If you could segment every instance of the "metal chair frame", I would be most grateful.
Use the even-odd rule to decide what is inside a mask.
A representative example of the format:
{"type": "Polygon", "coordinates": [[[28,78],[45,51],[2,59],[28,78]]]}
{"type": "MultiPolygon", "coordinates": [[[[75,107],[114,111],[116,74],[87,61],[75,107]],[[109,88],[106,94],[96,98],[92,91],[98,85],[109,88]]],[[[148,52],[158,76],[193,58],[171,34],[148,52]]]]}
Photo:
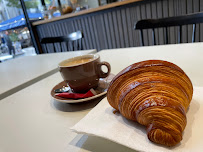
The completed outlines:
{"type": "Polygon", "coordinates": [[[57,43],[59,43],[60,44],[61,50],[60,52],[62,52],[62,43],[65,43],[68,50],[67,51],[83,50],[82,42],[82,38],[84,38],[84,36],[82,32],[80,31],[75,32],[71,33],[66,36],[54,37],[48,37],[44,38],[41,40],[41,44],[44,44],[46,49],[47,50],[43,52],[45,53],[49,53],[49,49],[47,45],[48,44],[53,44],[54,52],[59,52],[55,45],[57,43]]]}
{"type": "Polygon", "coordinates": [[[203,12],[199,12],[201,13],[195,13],[181,16],[171,17],[159,19],[149,19],[141,20],[135,23],[134,29],[136,30],[140,30],[141,39],[141,43],[143,47],[144,45],[143,30],[146,29],[152,29],[152,37],[154,45],[156,45],[155,32],[155,28],[164,28],[165,30],[165,41],[167,45],[168,43],[168,27],[177,26],[179,26],[178,39],[178,43],[182,43],[182,26],[185,25],[193,24],[192,41],[193,42],[195,42],[196,24],[201,23],[203,23],[203,12]]]}

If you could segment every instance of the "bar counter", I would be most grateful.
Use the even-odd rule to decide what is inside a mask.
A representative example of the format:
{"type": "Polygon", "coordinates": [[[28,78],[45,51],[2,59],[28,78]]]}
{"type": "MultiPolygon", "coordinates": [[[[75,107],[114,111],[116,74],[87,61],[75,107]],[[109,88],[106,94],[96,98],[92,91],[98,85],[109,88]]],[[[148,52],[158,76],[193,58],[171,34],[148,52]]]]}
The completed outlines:
{"type": "MultiPolygon", "coordinates": [[[[160,18],[178,16],[198,12],[203,11],[203,2],[200,0],[179,0],[175,1],[167,0],[127,0],[125,1],[117,2],[94,8],[74,13],[64,15],[52,19],[46,20],[37,21],[32,23],[35,32],[38,37],[38,43],[41,47],[40,53],[42,53],[46,46],[41,45],[40,42],[42,38],[49,37],[65,36],[68,34],[79,30],[83,32],[84,38],[82,41],[84,50],[92,49],[96,49],[99,51],[105,49],[121,48],[141,46],[140,37],[140,31],[134,30],[134,26],[136,21],[144,19],[155,19],[160,18]]],[[[183,43],[188,43],[192,42],[192,24],[187,26],[183,26],[182,31],[183,43]]],[[[178,43],[178,27],[171,27],[168,29],[169,35],[169,44],[174,44],[178,43]]],[[[164,39],[164,28],[156,29],[155,28],[155,32],[157,45],[161,45],[165,44],[164,39]]],[[[147,46],[153,45],[153,40],[151,30],[143,30],[144,38],[144,45],[147,46]]],[[[203,42],[203,24],[198,24],[196,28],[196,32],[195,39],[196,42],[203,42]]],[[[49,53],[52,53],[54,46],[57,48],[57,44],[53,44],[48,46],[49,53]]]]}
{"type": "Polygon", "coordinates": [[[59,17],[57,17],[50,19],[44,20],[33,22],[33,24],[31,25],[36,26],[42,24],[50,23],[51,22],[58,21],[64,19],[75,17],[82,15],[88,14],[90,13],[94,13],[99,11],[103,11],[104,10],[113,8],[128,4],[136,2],[142,1],[144,0],[124,0],[126,1],[116,2],[109,4],[97,7],[98,8],[92,8],[85,10],[75,13],[73,13],[65,14],[59,17]]]}

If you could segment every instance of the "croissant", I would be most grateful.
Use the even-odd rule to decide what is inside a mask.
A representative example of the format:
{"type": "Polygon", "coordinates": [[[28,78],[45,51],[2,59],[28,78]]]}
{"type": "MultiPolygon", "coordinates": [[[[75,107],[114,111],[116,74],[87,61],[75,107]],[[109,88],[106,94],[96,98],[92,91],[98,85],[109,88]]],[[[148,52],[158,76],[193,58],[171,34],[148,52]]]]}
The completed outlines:
{"type": "Polygon", "coordinates": [[[148,139],[153,142],[167,146],[173,146],[179,143],[182,139],[182,133],[186,125],[186,112],[191,101],[193,93],[193,87],[191,82],[188,76],[184,72],[181,68],[174,64],[166,61],[156,60],[147,60],[131,65],[123,70],[114,77],[109,86],[107,94],[107,98],[110,105],[115,109],[119,111],[122,115],[128,119],[135,121],[147,127],[147,133],[148,139]]]}

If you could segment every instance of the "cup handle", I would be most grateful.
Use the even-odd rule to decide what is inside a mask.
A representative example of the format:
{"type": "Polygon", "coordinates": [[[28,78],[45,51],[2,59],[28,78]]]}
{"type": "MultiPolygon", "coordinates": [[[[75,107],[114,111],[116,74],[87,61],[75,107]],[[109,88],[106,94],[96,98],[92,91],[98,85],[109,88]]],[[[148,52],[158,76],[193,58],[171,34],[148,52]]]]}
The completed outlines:
{"type": "Polygon", "coordinates": [[[105,78],[109,75],[111,71],[111,67],[109,63],[104,61],[99,63],[98,64],[98,68],[99,78],[105,78]],[[107,72],[103,72],[101,68],[102,65],[106,66],[108,70],[107,72]]]}

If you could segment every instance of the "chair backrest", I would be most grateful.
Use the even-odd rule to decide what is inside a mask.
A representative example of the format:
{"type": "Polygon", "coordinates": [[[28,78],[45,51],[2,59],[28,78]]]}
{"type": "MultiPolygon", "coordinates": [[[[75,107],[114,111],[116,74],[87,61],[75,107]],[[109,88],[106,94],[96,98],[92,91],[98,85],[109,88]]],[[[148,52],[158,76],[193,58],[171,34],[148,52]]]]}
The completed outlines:
{"type": "Polygon", "coordinates": [[[199,12],[201,13],[195,13],[181,16],[171,17],[159,19],[151,19],[141,20],[135,23],[135,27],[133,27],[137,30],[140,30],[141,38],[141,42],[144,47],[143,29],[152,29],[152,38],[155,46],[157,44],[156,41],[155,37],[155,33],[154,29],[157,28],[165,28],[165,41],[167,45],[168,43],[168,27],[175,26],[179,26],[178,37],[178,43],[182,43],[182,26],[185,25],[193,24],[192,41],[193,42],[195,41],[196,25],[196,24],[201,23],[203,23],[203,12],[199,12]]]}
{"type": "Polygon", "coordinates": [[[84,37],[83,33],[80,31],[75,32],[71,33],[66,36],[54,37],[48,37],[41,39],[41,44],[45,45],[44,46],[43,51],[43,53],[47,53],[51,52],[49,51],[51,47],[49,46],[51,45],[55,53],[56,52],[63,52],[63,50],[69,51],[82,50],[83,50],[82,42],[82,38],[84,37]],[[63,47],[67,47],[65,49],[61,48],[63,47]]]}

